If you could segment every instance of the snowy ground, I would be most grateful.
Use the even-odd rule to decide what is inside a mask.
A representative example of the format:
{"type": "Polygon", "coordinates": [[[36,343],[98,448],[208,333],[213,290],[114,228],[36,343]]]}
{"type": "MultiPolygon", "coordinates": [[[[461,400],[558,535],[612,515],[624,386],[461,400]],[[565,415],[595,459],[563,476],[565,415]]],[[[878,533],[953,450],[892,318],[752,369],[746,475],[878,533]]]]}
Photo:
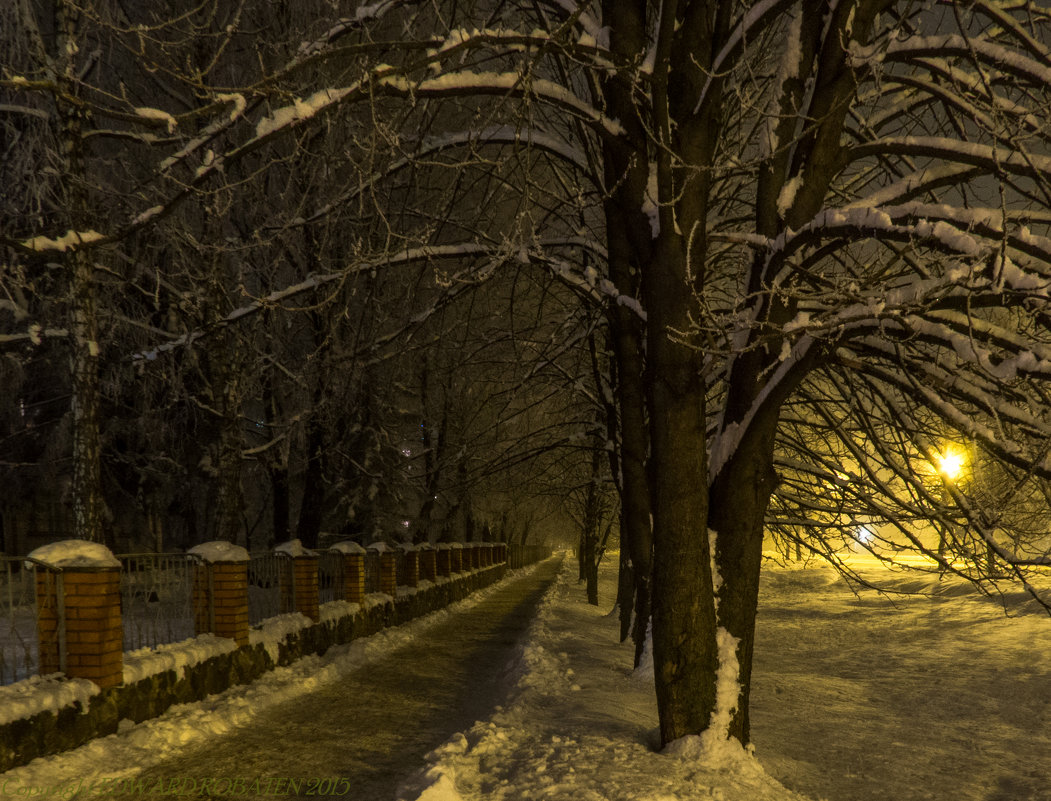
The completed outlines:
{"type": "MultiPolygon", "coordinates": [[[[512,801],[542,799],[561,801],[913,801],[1051,801],[1051,620],[1028,602],[1013,604],[1010,618],[996,602],[977,596],[956,580],[888,573],[873,565],[858,568],[895,590],[934,592],[927,595],[854,594],[830,568],[768,568],[763,582],[752,710],[756,757],[728,748],[704,749],[694,737],[669,754],[652,751],[656,724],[651,684],[630,672],[630,647],[616,643],[616,621],[606,613],[614,588],[612,571],[603,570],[603,607],[587,606],[568,558],[559,580],[547,594],[508,675],[506,704],[432,753],[416,775],[407,776],[398,797],[415,801],[512,801]]],[[[41,787],[133,775],[182,747],[250,722],[259,709],[301,693],[419,637],[431,622],[422,621],[358,642],[326,659],[308,658],[247,688],[238,688],[63,755],[42,760],[0,776],[0,784],[12,793],[23,787],[41,787]]]]}
{"type": "MultiPolygon", "coordinates": [[[[656,723],[651,686],[626,670],[631,652],[615,642],[616,620],[584,602],[582,590],[569,582],[568,561],[560,583],[550,592],[522,650],[521,677],[505,708],[431,754],[431,766],[405,785],[400,797],[422,801],[480,801],[484,799],[557,799],[564,801],[782,801],[801,798],[772,777],[808,797],[840,801],[909,801],[916,798],[955,801],[1049,801],[1051,789],[1051,620],[1031,603],[1016,604],[1010,619],[1000,606],[955,580],[892,574],[874,565],[858,565],[863,574],[904,592],[928,591],[934,595],[883,596],[868,590],[857,597],[830,568],[792,569],[769,567],[763,584],[752,709],[756,759],[729,748],[707,752],[694,737],[670,754],[652,752],[656,723]]],[[[613,573],[603,571],[603,599],[614,591],[613,573]]]]}

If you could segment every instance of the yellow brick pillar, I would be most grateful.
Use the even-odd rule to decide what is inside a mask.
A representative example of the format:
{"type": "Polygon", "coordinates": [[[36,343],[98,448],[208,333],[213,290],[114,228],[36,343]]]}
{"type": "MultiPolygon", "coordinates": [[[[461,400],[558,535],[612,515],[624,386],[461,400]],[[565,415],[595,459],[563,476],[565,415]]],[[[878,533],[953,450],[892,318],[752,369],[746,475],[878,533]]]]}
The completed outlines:
{"type": "Polygon", "coordinates": [[[434,582],[437,577],[437,563],[436,556],[437,552],[434,547],[428,543],[424,543],[417,546],[420,574],[420,578],[429,582],[434,582]]]}
{"type": "Polygon", "coordinates": [[[410,587],[417,587],[419,582],[419,562],[418,553],[415,545],[411,543],[403,543],[399,545],[402,568],[403,579],[400,583],[410,587]]]}
{"type": "Polygon", "coordinates": [[[40,647],[40,674],[64,672],[67,677],[87,679],[104,688],[123,684],[123,644],[120,585],[120,563],[103,544],[80,540],[67,540],[38,548],[28,556],[36,568],[37,607],[40,612],[38,635],[40,647]]]}
{"type": "Polygon", "coordinates": [[[302,546],[300,540],[295,539],[275,547],[275,551],[279,556],[287,558],[290,564],[284,564],[280,574],[281,611],[285,613],[292,612],[299,612],[315,622],[319,621],[318,555],[302,546]]]}
{"type": "Polygon", "coordinates": [[[248,644],[249,616],[247,573],[249,554],[244,548],[225,541],[217,541],[202,544],[192,548],[187,552],[198,559],[194,574],[194,604],[195,630],[197,634],[207,633],[234,640],[239,646],[248,644]]]}
{"type": "Polygon", "coordinates": [[[439,543],[435,551],[436,559],[436,574],[441,577],[449,577],[452,570],[452,546],[448,543],[439,543]]]}
{"type": "Polygon", "coordinates": [[[451,543],[451,570],[455,573],[460,573],[467,569],[465,566],[465,560],[466,552],[462,543],[451,543]]]}
{"type": "Polygon", "coordinates": [[[379,592],[388,595],[393,598],[397,596],[397,555],[383,542],[378,541],[369,545],[367,550],[378,552],[380,559],[380,583],[379,592]]]}
{"type": "Polygon", "coordinates": [[[343,595],[345,600],[351,603],[361,603],[365,597],[366,577],[365,561],[366,551],[360,544],[350,541],[345,541],[333,544],[332,549],[342,554],[343,564],[343,595]]]}

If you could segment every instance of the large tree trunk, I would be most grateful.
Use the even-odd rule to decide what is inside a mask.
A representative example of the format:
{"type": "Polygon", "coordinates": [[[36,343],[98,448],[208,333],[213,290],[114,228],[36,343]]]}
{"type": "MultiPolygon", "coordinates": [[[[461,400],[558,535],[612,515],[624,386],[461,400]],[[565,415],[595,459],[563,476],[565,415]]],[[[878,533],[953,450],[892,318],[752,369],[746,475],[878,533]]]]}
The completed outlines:
{"type": "MultiPolygon", "coordinates": [[[[65,252],[65,263],[69,281],[70,310],[72,451],[73,474],[71,491],[72,501],[73,534],[75,538],[102,542],[103,538],[103,500],[101,476],[101,464],[98,327],[95,304],[94,267],[91,259],[80,249],[65,252]]],[[[72,232],[85,230],[89,214],[86,188],[81,109],[69,99],[75,96],[75,55],[78,51],[79,12],[69,3],[59,0],[55,5],[57,32],[55,73],[61,90],[56,96],[61,128],[59,137],[64,165],[63,182],[65,220],[72,232]]]]}
{"type": "Polygon", "coordinates": [[[653,658],[661,737],[663,745],[686,735],[699,733],[708,727],[715,706],[718,659],[714,598],[707,532],[708,497],[707,493],[705,405],[698,352],[670,340],[669,329],[682,330],[688,303],[683,288],[684,255],[668,246],[649,267],[646,296],[649,319],[649,381],[652,495],[654,530],[653,658]]]}
{"type": "MultiPolygon", "coordinates": [[[[650,446],[646,412],[645,361],[645,325],[629,307],[615,302],[610,310],[609,318],[617,378],[616,397],[619,410],[621,457],[621,547],[628,550],[634,582],[634,614],[635,666],[639,664],[645,645],[651,613],[653,542],[647,461],[650,446]]],[[[612,116],[622,121],[626,132],[622,139],[607,142],[604,152],[604,177],[610,190],[604,202],[604,209],[610,279],[621,296],[638,298],[642,271],[651,260],[652,238],[650,223],[642,209],[649,177],[646,143],[649,136],[636,109],[632,83],[621,76],[610,76],[602,86],[602,97],[612,116]]],[[[646,48],[646,4],[603,0],[603,14],[610,26],[610,49],[626,64],[646,48]]]]}
{"type": "Polygon", "coordinates": [[[750,736],[749,702],[755,627],[764,533],[764,519],[770,496],[777,483],[772,464],[774,428],[769,425],[766,430],[747,437],[713,482],[710,493],[709,528],[716,533],[715,562],[723,583],[719,591],[718,624],[738,640],[737,651],[740,691],[728,734],[744,743],[748,743],[750,736]]]}

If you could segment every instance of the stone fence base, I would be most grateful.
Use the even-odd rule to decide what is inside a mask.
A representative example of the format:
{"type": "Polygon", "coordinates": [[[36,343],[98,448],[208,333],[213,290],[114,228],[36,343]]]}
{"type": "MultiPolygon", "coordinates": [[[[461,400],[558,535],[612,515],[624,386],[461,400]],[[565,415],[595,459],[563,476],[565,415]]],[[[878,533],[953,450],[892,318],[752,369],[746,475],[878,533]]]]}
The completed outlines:
{"type": "Polygon", "coordinates": [[[330,647],[398,625],[449,605],[502,578],[507,566],[501,564],[481,571],[444,581],[381,604],[362,606],[355,614],[317,623],[289,635],[279,645],[276,661],[263,644],[243,645],[229,653],[213,657],[179,671],[170,670],[155,674],[130,684],[103,689],[85,704],[77,701],[55,712],[50,711],[0,725],[0,773],[24,764],[38,757],[75,748],[94,738],[116,733],[119,722],[126,719],[138,723],[161,714],[174,704],[198,701],[235,685],[249,683],[275,667],[290,664],[304,656],[325,653],[330,647]]]}

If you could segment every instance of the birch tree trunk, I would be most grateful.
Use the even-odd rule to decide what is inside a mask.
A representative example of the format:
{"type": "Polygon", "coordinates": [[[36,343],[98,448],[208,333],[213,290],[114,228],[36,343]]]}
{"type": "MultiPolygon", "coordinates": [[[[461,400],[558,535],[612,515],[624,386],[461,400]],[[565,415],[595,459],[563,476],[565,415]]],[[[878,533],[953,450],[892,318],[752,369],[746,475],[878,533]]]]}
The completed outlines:
{"type": "MultiPolygon", "coordinates": [[[[98,326],[92,261],[84,251],[74,246],[62,254],[69,281],[72,444],[73,473],[71,491],[74,538],[102,542],[104,507],[101,477],[101,463],[98,326]]],[[[78,47],[80,13],[73,4],[57,0],[55,8],[58,35],[55,67],[57,87],[56,102],[61,128],[59,140],[63,165],[63,214],[70,231],[84,231],[90,217],[85,183],[86,175],[82,135],[82,113],[76,101],[76,55],[78,47]]]]}

